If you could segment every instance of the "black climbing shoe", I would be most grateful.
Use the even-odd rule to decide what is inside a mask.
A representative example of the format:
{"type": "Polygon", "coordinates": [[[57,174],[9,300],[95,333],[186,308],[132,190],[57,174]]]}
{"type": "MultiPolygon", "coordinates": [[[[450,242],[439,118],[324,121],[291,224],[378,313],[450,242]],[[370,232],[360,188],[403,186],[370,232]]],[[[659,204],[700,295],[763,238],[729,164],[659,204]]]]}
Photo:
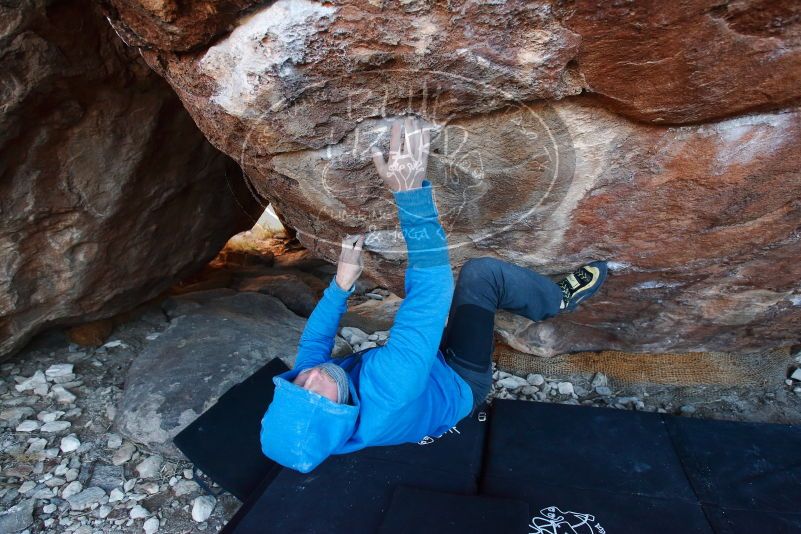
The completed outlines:
{"type": "Polygon", "coordinates": [[[581,267],[557,283],[562,292],[562,301],[560,307],[560,311],[573,311],[580,302],[593,295],[600,287],[603,283],[607,275],[607,263],[602,261],[597,261],[581,267]]]}

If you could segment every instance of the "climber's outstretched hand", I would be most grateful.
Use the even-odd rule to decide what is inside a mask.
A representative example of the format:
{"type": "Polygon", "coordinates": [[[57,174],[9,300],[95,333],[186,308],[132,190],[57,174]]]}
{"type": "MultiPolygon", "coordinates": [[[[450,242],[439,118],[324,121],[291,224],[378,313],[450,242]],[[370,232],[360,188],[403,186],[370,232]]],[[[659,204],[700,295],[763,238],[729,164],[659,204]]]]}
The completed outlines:
{"type": "Polygon", "coordinates": [[[430,143],[430,128],[424,128],[422,122],[415,118],[407,117],[404,121],[404,142],[401,144],[401,122],[399,118],[391,125],[389,157],[385,162],[382,152],[376,148],[373,148],[372,157],[379,175],[393,192],[404,191],[421,187],[426,174],[430,143]]]}
{"type": "Polygon", "coordinates": [[[342,241],[340,257],[337,266],[336,282],[342,290],[348,291],[358,279],[363,269],[362,253],[365,235],[348,235],[342,241]]]}

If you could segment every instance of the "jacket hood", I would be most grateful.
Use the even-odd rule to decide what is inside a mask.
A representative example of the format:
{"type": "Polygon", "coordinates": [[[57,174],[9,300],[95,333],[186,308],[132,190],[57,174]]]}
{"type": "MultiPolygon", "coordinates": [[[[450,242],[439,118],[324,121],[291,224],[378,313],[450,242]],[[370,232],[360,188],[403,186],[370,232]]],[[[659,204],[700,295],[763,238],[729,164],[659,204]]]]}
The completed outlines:
{"type": "Polygon", "coordinates": [[[286,467],[305,473],[310,472],[330,455],[341,448],[354,433],[359,412],[359,401],[352,384],[349,385],[353,405],[336,403],[320,395],[293,384],[292,381],[301,370],[294,369],[273,378],[275,387],[273,399],[261,421],[260,439],[263,453],[268,457],[286,467]]]}

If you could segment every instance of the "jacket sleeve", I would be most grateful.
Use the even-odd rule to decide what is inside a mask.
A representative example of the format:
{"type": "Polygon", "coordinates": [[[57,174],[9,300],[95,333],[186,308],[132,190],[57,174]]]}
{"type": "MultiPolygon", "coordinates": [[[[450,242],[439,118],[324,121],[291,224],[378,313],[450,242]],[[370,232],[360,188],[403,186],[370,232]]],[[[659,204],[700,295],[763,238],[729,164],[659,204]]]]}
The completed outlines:
{"type": "Polygon", "coordinates": [[[334,344],[334,340],[342,316],[347,309],[347,299],[355,290],[355,284],[347,291],[341,289],[334,278],[325,290],[321,299],[318,303],[307,321],[299,343],[298,351],[294,367],[296,369],[312,367],[330,360],[334,344]]]}
{"type": "Polygon", "coordinates": [[[400,222],[408,253],[408,262],[405,278],[405,298],[398,311],[386,345],[371,352],[362,369],[362,385],[369,381],[375,394],[394,404],[407,402],[419,396],[426,386],[437,352],[450,307],[454,286],[445,233],[439,221],[429,180],[424,180],[422,188],[394,193],[400,222]]]}

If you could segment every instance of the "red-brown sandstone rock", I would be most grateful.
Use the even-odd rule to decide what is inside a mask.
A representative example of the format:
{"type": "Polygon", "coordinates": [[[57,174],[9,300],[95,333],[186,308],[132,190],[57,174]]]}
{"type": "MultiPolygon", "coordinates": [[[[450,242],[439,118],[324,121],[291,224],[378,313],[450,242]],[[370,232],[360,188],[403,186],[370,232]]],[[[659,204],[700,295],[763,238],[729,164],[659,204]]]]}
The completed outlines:
{"type": "MultiPolygon", "coordinates": [[[[239,24],[227,40],[239,43],[205,57],[205,71],[221,67],[229,76],[210,73],[228,89],[215,95],[214,101],[238,117],[243,109],[263,109],[285,98],[296,99],[299,89],[314,82],[377,69],[392,69],[391,80],[416,77],[407,71],[434,70],[508,92],[505,99],[560,98],[583,90],[605,96],[607,105],[635,119],[659,123],[688,123],[720,118],[750,110],[776,109],[801,98],[801,5],[791,0],[751,0],[723,3],[714,0],[607,2],[592,0],[515,1],[492,3],[457,2],[453,3],[362,1],[343,4],[296,0],[281,0],[260,8],[254,0],[192,1],[177,5],[175,1],[111,0],[111,22],[129,44],[161,51],[161,62],[169,58],[165,52],[207,51],[216,44],[213,39],[239,24]],[[257,82],[272,85],[270,95],[246,90],[257,82]]],[[[377,74],[366,75],[357,107],[396,110],[404,97],[419,102],[425,82],[430,97],[440,93],[429,76],[418,76],[416,92],[400,96],[389,80],[375,80],[377,74]]],[[[445,87],[439,113],[470,114],[497,107],[497,103],[464,99],[459,90],[445,87]]],[[[324,122],[335,139],[348,125],[341,112],[337,122],[328,125],[326,109],[303,109],[313,125],[324,122]]],[[[196,96],[207,88],[195,75],[178,68],[179,88],[196,96]]],[[[315,95],[339,109],[337,87],[326,86],[312,89],[315,95]]],[[[324,137],[315,129],[311,142],[317,146],[324,137]]],[[[204,105],[205,116],[213,112],[204,105]]]]}
{"type": "MultiPolygon", "coordinates": [[[[708,125],[677,128],[649,128],[621,122],[603,125],[592,137],[608,140],[605,150],[585,150],[576,142],[577,161],[595,151],[590,169],[577,166],[576,180],[582,183],[593,167],[601,171],[583,186],[584,192],[572,212],[558,252],[542,241],[531,243],[530,250],[547,250],[560,263],[575,264],[593,256],[615,261],[608,284],[592,304],[571,315],[536,324],[503,313],[498,323],[501,334],[511,344],[531,352],[545,354],[603,347],[644,350],[679,350],[754,349],[793,341],[801,325],[801,233],[801,109],[742,117],[708,125]]],[[[527,232],[513,231],[504,238],[512,242],[526,242],[527,232]]],[[[585,110],[597,118],[605,115],[595,110],[585,110]]]]}
{"type": "Polygon", "coordinates": [[[40,329],[56,324],[74,324],[114,315],[160,293],[175,279],[199,267],[212,258],[229,236],[243,227],[242,212],[233,199],[226,178],[234,189],[241,172],[205,140],[168,86],[118,40],[105,20],[81,1],[5,3],[0,9],[0,67],[2,111],[0,122],[0,355],[15,350],[40,329]]]}
{"type": "Polygon", "coordinates": [[[703,121],[767,107],[777,108],[798,99],[801,93],[801,3],[787,0],[753,0],[733,2],[720,2],[715,0],[610,2],[581,0],[568,0],[559,3],[560,20],[567,28],[581,36],[582,42],[577,60],[588,91],[605,96],[608,104],[619,111],[639,120],[668,123],[683,123],[703,121]]]}
{"type": "Polygon", "coordinates": [[[167,78],[210,141],[240,162],[256,189],[274,203],[305,245],[334,262],[344,232],[370,231],[365,269],[372,278],[398,291],[402,286],[403,265],[391,198],[375,175],[369,155],[372,144],[386,148],[388,118],[411,111],[434,127],[430,173],[457,267],[468,257],[492,254],[554,275],[594,258],[613,261],[608,287],[577,313],[539,324],[502,316],[497,327],[510,344],[536,354],[609,348],[627,350],[746,350],[795,340],[801,320],[798,256],[801,185],[801,112],[790,104],[800,94],[798,22],[792,2],[746,2],[717,8],[702,0],[661,7],[642,1],[615,7],[588,2],[540,3],[319,3],[308,0],[279,0],[242,18],[230,34],[186,54],[158,48],[143,52],[149,64],[167,78]],[[712,121],[707,124],[668,127],[664,124],[712,121]]]}
{"type": "Polygon", "coordinates": [[[184,51],[207,43],[221,33],[228,29],[247,8],[258,3],[257,0],[106,0],[106,7],[117,33],[131,46],[152,46],[163,50],[184,51]]]}

